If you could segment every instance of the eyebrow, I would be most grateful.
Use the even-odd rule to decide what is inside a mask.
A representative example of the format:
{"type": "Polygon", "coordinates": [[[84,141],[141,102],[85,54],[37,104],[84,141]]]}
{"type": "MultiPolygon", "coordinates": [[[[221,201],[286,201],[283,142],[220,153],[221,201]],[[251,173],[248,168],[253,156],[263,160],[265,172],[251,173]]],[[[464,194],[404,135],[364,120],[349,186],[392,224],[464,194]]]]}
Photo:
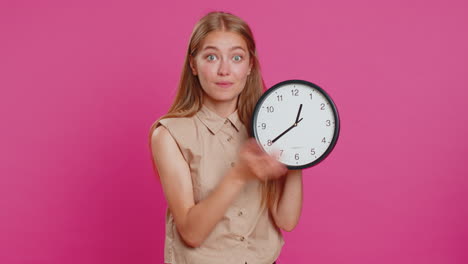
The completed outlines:
{"type": "MultiPolygon", "coordinates": [[[[244,51],[245,53],[245,49],[243,47],[239,46],[235,46],[229,49],[231,50],[231,51],[236,49],[240,49],[244,51]]],[[[218,50],[219,50],[217,47],[213,46],[206,46],[203,50],[211,49],[218,50]]]]}

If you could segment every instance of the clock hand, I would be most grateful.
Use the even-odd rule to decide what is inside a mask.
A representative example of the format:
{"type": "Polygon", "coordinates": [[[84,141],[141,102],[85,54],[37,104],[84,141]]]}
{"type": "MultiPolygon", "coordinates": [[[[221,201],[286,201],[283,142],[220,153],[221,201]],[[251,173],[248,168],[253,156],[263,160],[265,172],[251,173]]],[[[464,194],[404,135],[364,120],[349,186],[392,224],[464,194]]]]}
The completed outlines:
{"type": "Polygon", "coordinates": [[[295,123],[299,123],[298,122],[302,108],[302,104],[300,104],[296,119],[295,123]]]}
{"type": "Polygon", "coordinates": [[[288,132],[293,128],[296,127],[299,122],[302,121],[303,118],[301,118],[290,127],[279,135],[274,139],[273,138],[272,143],[274,143],[276,141],[288,132]]]}
{"type": "Polygon", "coordinates": [[[273,143],[283,136],[285,134],[290,131],[290,130],[296,126],[296,123],[294,124],[286,130],[279,135],[274,139],[272,140],[272,144],[273,143]]]}

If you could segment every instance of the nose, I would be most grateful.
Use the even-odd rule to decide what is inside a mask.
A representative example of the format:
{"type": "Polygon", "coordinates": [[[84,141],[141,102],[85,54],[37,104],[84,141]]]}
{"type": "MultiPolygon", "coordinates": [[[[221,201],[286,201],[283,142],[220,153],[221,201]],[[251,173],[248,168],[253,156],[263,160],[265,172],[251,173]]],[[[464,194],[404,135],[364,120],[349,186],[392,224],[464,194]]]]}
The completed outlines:
{"type": "Polygon", "coordinates": [[[230,68],[229,61],[225,59],[221,59],[219,64],[218,71],[218,75],[222,76],[226,76],[230,74],[230,68]]]}

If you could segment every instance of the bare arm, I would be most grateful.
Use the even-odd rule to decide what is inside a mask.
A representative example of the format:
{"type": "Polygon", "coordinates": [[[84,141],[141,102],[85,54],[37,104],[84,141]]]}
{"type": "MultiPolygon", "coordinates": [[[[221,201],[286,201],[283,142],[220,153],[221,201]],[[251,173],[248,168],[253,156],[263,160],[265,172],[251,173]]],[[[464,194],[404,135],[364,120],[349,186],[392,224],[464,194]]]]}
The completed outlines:
{"type": "Polygon", "coordinates": [[[284,182],[282,191],[281,195],[274,205],[272,209],[272,214],[275,222],[277,226],[286,231],[292,231],[298,223],[302,208],[303,195],[302,188],[303,190],[302,177],[302,170],[289,170],[284,182]]]}
{"type": "Polygon", "coordinates": [[[205,199],[195,204],[193,196],[193,189],[189,167],[179,149],[175,141],[170,134],[164,127],[160,126],[154,132],[152,136],[152,151],[156,166],[160,177],[163,190],[178,231],[183,239],[189,246],[196,247],[200,246],[216,225],[221,220],[229,206],[233,202],[248,180],[257,177],[274,177],[282,171],[278,164],[270,164],[272,161],[263,156],[258,157],[257,152],[251,151],[247,147],[243,156],[235,167],[230,169],[217,186],[205,199]],[[259,168],[251,168],[252,164],[265,164],[270,169],[259,168]]]}

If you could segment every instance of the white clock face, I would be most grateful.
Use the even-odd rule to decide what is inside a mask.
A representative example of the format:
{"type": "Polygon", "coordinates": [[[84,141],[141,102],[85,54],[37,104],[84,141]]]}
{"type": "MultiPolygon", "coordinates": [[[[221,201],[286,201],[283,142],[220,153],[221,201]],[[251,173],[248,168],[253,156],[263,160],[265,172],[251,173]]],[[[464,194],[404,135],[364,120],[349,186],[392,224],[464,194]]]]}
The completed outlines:
{"type": "Polygon", "coordinates": [[[286,165],[291,169],[303,168],[315,165],[326,157],[335,145],[339,132],[339,120],[335,105],[328,95],[319,87],[308,82],[295,80],[283,82],[274,86],[266,92],[258,102],[254,112],[252,125],[255,138],[267,153],[276,153],[280,162],[286,165]]]}

